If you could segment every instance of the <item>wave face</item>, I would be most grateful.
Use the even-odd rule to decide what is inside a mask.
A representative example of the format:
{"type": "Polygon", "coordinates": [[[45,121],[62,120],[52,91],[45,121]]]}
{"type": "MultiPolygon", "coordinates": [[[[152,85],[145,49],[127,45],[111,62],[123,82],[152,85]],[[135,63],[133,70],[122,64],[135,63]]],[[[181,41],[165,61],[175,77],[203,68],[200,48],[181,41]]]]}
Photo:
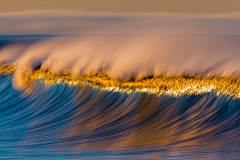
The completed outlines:
{"type": "Polygon", "coordinates": [[[186,95],[179,97],[149,95],[140,93],[128,94],[113,92],[107,92],[87,87],[80,87],[64,85],[55,85],[47,86],[39,81],[32,86],[32,89],[26,92],[22,91],[16,91],[12,86],[12,76],[4,76],[2,75],[0,79],[0,138],[0,156],[7,159],[21,158],[28,159],[51,158],[56,159],[63,158],[72,159],[76,158],[87,159],[95,159],[96,157],[102,159],[130,159],[134,158],[151,159],[163,159],[176,158],[185,159],[190,158],[194,159],[203,158],[212,159],[239,158],[240,136],[240,109],[239,100],[230,98],[222,95],[216,97],[214,93],[209,93],[201,95],[194,95],[190,96],[186,95]]]}

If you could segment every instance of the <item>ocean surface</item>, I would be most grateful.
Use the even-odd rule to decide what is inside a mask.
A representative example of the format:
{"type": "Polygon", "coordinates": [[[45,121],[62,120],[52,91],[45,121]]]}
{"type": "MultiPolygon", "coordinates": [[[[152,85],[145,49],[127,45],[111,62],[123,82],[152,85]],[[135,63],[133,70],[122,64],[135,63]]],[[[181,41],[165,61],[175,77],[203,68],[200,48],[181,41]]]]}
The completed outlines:
{"type": "MultiPolygon", "coordinates": [[[[227,95],[221,94],[217,96],[215,92],[210,92],[198,95],[192,95],[186,94],[177,96],[165,95],[158,96],[153,94],[140,93],[125,93],[109,91],[104,91],[88,86],[73,86],[66,84],[56,84],[48,85],[42,80],[35,81],[30,88],[27,89],[16,87],[17,80],[15,73],[10,75],[0,74],[0,159],[29,159],[33,160],[44,159],[240,159],[240,100],[227,95]]],[[[17,51],[21,50],[23,46],[25,51],[19,55],[28,55],[26,49],[35,52],[30,54],[37,56],[37,49],[41,49],[41,46],[35,47],[47,39],[53,39],[59,36],[47,35],[33,35],[31,36],[0,36],[0,43],[1,51],[6,48],[13,48],[17,46],[17,51]]],[[[11,56],[14,60],[9,60],[5,53],[5,60],[8,59],[9,64],[17,64],[13,62],[17,56],[11,50],[11,56]]],[[[44,61],[37,61],[32,68],[41,66],[44,61]]],[[[237,44],[240,39],[236,38],[229,38],[237,44]]],[[[2,51],[0,56],[4,55],[2,51]]],[[[42,46],[46,46],[46,42],[42,46]]]]}

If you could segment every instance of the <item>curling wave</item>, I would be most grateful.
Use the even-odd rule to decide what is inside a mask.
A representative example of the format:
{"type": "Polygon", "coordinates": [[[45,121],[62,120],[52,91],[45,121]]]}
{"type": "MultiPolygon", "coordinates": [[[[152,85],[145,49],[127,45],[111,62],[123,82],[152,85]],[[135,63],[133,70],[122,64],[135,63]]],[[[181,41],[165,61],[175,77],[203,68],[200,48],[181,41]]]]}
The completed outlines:
{"type": "Polygon", "coordinates": [[[0,14],[0,34],[5,36],[0,36],[0,157],[8,159],[37,159],[41,158],[72,159],[101,159],[134,159],[138,158],[155,159],[239,159],[240,137],[240,107],[239,103],[240,91],[240,32],[239,13],[220,15],[180,15],[160,14],[114,15],[74,14],[38,12],[0,14]]]}

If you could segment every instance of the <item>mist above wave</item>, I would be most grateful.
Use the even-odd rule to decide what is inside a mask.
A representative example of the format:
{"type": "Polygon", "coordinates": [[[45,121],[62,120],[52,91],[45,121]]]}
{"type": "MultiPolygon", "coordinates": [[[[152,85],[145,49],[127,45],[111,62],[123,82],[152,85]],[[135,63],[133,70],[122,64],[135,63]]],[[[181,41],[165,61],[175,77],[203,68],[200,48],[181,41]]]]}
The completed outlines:
{"type": "Polygon", "coordinates": [[[0,34],[54,34],[59,36],[32,42],[11,43],[0,49],[0,63],[16,66],[15,77],[22,77],[27,70],[40,66],[43,69],[47,69],[55,73],[69,72],[75,76],[97,72],[104,72],[117,79],[127,79],[135,77],[142,77],[152,75],[159,75],[163,74],[171,76],[179,75],[228,76],[240,76],[240,66],[239,62],[240,58],[240,18],[239,14],[199,16],[195,15],[146,14],[132,15],[110,15],[102,14],[98,15],[90,14],[53,14],[49,15],[44,12],[30,14],[26,12],[18,15],[14,14],[0,14],[0,21],[1,26],[0,34]]]}

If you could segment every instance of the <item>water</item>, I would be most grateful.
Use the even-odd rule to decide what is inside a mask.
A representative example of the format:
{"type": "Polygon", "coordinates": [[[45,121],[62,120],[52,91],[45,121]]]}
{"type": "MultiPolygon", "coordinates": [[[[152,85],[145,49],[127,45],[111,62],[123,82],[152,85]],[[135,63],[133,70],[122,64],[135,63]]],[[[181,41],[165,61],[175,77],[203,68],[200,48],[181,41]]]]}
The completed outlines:
{"type": "Polygon", "coordinates": [[[137,158],[148,159],[198,159],[202,158],[213,159],[240,159],[240,107],[239,100],[229,97],[221,95],[216,97],[214,93],[200,95],[186,95],[179,97],[161,96],[149,95],[140,93],[128,94],[95,90],[89,87],[76,87],[65,85],[54,85],[48,86],[40,81],[34,84],[33,88],[27,91],[15,90],[12,86],[12,76],[1,76],[0,81],[0,157],[4,159],[123,159],[133,159],[137,158]]]}

